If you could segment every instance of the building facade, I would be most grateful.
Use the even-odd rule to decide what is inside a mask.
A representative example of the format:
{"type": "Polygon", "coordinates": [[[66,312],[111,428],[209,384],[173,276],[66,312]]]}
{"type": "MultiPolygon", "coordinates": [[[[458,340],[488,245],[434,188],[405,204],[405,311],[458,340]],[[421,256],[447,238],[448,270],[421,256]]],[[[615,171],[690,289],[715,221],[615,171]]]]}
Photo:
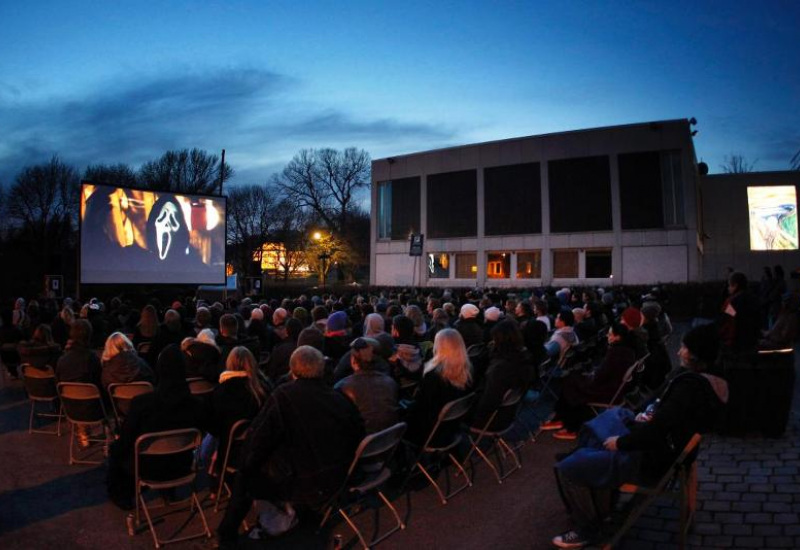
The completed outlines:
{"type": "Polygon", "coordinates": [[[698,234],[698,171],[689,120],[672,120],[542,135],[469,145],[374,160],[372,164],[370,284],[377,285],[455,286],[504,286],[646,284],[702,280],[701,240],[698,234]],[[422,257],[409,256],[409,241],[411,235],[425,235],[422,257]]]}

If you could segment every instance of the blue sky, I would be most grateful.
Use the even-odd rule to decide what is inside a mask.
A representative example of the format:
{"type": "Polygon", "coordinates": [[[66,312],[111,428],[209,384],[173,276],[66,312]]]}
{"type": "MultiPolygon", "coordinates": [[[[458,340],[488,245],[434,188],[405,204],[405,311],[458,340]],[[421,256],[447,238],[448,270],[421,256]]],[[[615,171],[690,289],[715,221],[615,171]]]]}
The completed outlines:
{"type": "Polygon", "coordinates": [[[127,163],[135,167],[169,149],[199,147],[216,153],[223,148],[237,173],[233,183],[263,183],[303,147],[364,147],[375,158],[459,144],[583,128],[695,116],[699,120],[696,152],[716,173],[726,154],[742,154],[760,170],[784,170],[800,145],[800,3],[792,0],[631,2],[383,2],[159,1],[149,2],[67,1],[0,2],[0,182],[8,185],[23,166],[46,160],[55,153],[82,170],[88,163],[127,163]]]}

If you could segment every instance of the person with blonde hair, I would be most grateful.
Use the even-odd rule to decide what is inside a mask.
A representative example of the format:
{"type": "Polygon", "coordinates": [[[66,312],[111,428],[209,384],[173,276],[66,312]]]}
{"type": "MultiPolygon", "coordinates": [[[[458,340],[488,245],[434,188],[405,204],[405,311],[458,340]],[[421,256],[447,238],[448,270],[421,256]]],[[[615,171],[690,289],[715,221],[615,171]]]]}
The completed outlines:
{"type": "Polygon", "coordinates": [[[152,342],[155,338],[158,332],[159,327],[159,323],[157,311],[153,305],[148,304],[141,311],[140,319],[135,328],[132,341],[135,348],[139,350],[139,345],[143,343],[152,342]]]}
{"type": "Polygon", "coordinates": [[[138,355],[131,341],[123,334],[119,332],[114,332],[107,338],[101,358],[102,367],[101,378],[102,387],[106,390],[111,383],[124,383],[136,381],[153,381],[153,372],[149,365],[138,355]]]}
{"type": "MultiPolygon", "coordinates": [[[[407,417],[408,427],[406,438],[411,442],[419,445],[423,444],[436,422],[441,409],[448,403],[466,395],[471,391],[472,379],[472,368],[462,336],[456,329],[447,328],[439,331],[435,336],[432,359],[425,364],[423,377],[413,404],[409,407],[407,417]]],[[[432,443],[451,441],[458,426],[446,426],[439,431],[438,438],[432,443]]]]}

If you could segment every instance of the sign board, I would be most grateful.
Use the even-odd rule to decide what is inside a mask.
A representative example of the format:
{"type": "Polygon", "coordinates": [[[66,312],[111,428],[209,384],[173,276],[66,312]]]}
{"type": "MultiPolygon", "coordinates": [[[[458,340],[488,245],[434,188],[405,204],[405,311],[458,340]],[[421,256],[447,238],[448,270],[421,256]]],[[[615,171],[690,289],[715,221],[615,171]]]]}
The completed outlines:
{"type": "Polygon", "coordinates": [[[50,298],[63,298],[63,276],[59,275],[45,275],[45,295],[50,298]]]}
{"type": "Polygon", "coordinates": [[[410,238],[410,247],[409,256],[422,256],[423,254],[424,234],[412,234],[410,238]]]}

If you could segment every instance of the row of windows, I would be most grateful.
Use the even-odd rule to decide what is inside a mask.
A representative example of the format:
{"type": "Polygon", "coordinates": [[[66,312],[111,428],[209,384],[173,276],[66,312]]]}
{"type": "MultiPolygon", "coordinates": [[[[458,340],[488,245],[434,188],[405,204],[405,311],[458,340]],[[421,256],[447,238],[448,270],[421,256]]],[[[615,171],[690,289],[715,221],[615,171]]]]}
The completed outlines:
{"type": "MultiPolygon", "coordinates": [[[[684,225],[683,184],[680,151],[656,151],[617,155],[622,229],[650,229],[684,225]]],[[[597,156],[548,161],[550,230],[555,233],[582,232],[612,230],[610,159],[606,156],[597,156]]],[[[485,236],[535,234],[542,232],[540,163],[527,163],[484,169],[485,236]]],[[[473,169],[427,176],[427,237],[432,238],[475,237],[477,233],[477,171],[473,169]]],[[[417,176],[378,183],[377,196],[378,239],[400,240],[420,231],[420,198],[421,178],[417,176]]]]}
{"type": "MultiPolygon", "coordinates": [[[[608,249],[582,250],[575,249],[551,250],[553,263],[553,278],[558,279],[597,278],[610,278],[612,274],[612,251],[608,249]]],[[[486,279],[541,279],[541,250],[515,252],[488,252],[486,256],[486,279]]],[[[427,277],[434,279],[476,279],[478,272],[476,252],[436,252],[427,254],[427,277]]]]}

